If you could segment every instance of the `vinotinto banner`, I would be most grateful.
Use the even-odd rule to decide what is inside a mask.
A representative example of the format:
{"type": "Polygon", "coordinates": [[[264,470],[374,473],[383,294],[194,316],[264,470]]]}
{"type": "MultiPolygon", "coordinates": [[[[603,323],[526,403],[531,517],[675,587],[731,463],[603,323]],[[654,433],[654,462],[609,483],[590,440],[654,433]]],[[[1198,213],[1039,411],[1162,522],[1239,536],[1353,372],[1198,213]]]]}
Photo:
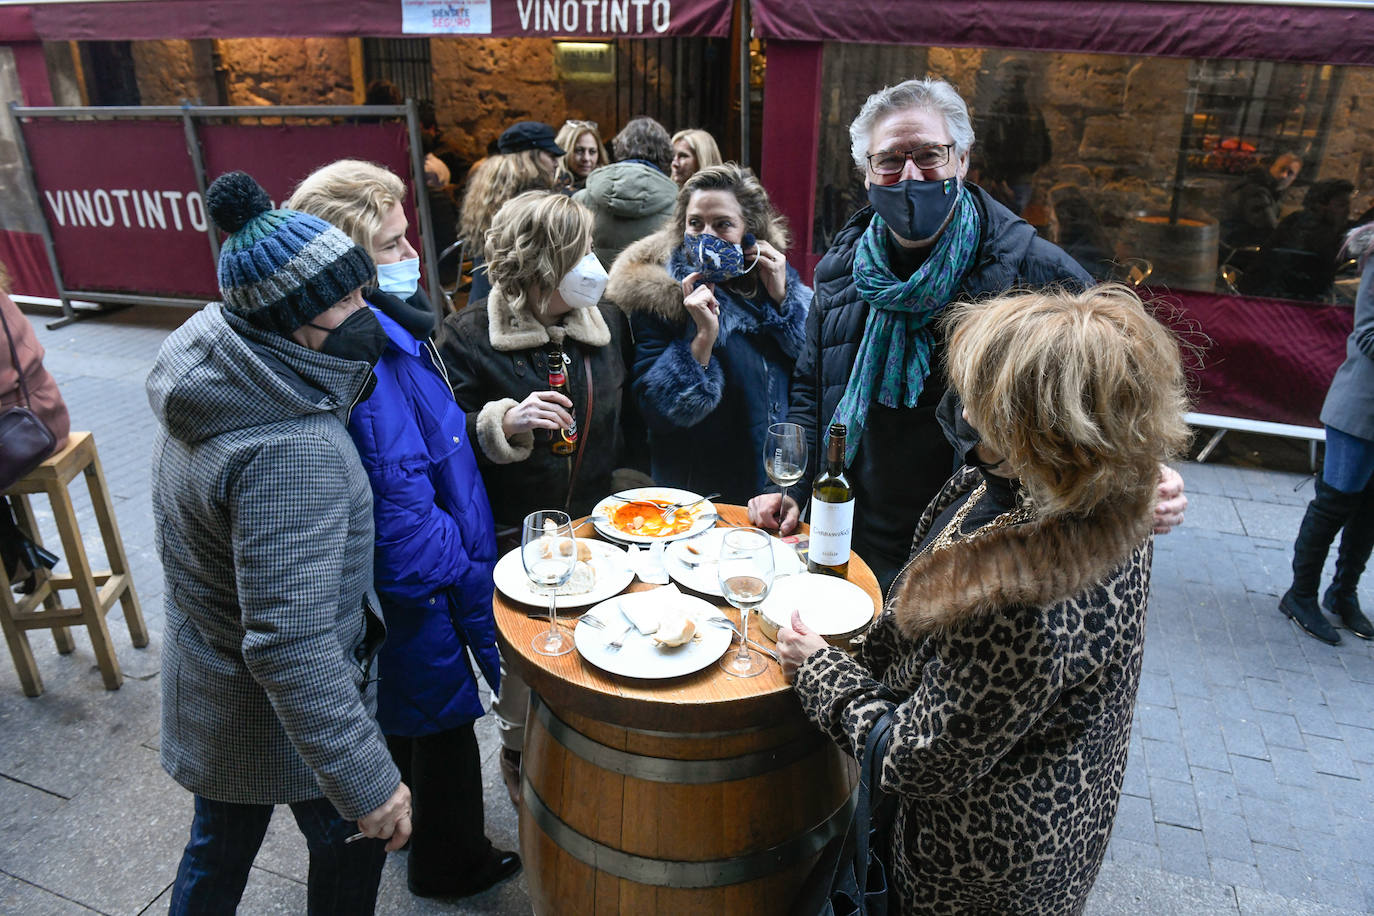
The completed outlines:
{"type": "MultiPolygon", "coordinates": [[[[43,216],[49,226],[65,288],[74,291],[127,293],[209,300],[217,296],[218,283],[208,234],[206,206],[199,192],[182,120],[70,121],[35,117],[21,122],[43,216]]],[[[208,183],[223,172],[237,169],[251,173],[278,204],[284,201],[298,182],[316,167],[346,156],[377,162],[409,180],[411,172],[405,122],[373,124],[304,125],[211,124],[199,128],[208,183]]],[[[415,215],[406,201],[412,241],[418,244],[415,215]]]]}

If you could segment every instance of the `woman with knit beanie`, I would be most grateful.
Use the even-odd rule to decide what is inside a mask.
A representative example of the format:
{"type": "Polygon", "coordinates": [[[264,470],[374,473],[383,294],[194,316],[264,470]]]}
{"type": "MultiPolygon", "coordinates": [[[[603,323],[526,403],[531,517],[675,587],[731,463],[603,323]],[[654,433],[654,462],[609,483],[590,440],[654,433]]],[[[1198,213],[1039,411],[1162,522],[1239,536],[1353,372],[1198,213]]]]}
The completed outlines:
{"type": "Polygon", "coordinates": [[[1315,479],[1316,494],[1309,504],[1294,545],[1292,585],[1281,599],[1280,609],[1311,636],[1333,645],[1341,643],[1340,633],[1323,614],[1322,609],[1338,618],[1345,628],[1362,639],[1374,639],[1374,627],[1358,605],[1357,585],[1374,547],[1374,257],[1374,223],[1351,230],[1345,241],[1345,255],[1359,259],[1362,275],[1355,308],[1354,328],[1347,341],[1347,358],[1333,377],[1320,417],[1326,428],[1326,453],[1322,473],[1315,479]],[[1331,545],[1339,532],[1341,536],[1334,577],[1319,606],[1317,596],[1323,568],[1331,545]]]}
{"type": "Polygon", "coordinates": [[[206,306],[166,339],[146,384],[159,427],[152,460],[152,499],[166,594],[162,677],[161,761],[168,773],[196,796],[191,833],[172,891],[170,913],[231,912],[237,905],[276,804],[289,804],[310,850],[309,912],[373,913],[385,852],[403,846],[411,831],[410,798],[376,721],[373,659],[386,631],[366,597],[372,581],[373,520],[369,483],[346,427],[348,413],[369,394],[386,335],[360,294],[376,273],[368,253],[317,216],[272,207],[266,193],[245,173],[229,173],[214,181],[207,194],[209,216],[229,235],[220,253],[218,275],[222,301],[206,306]]]}

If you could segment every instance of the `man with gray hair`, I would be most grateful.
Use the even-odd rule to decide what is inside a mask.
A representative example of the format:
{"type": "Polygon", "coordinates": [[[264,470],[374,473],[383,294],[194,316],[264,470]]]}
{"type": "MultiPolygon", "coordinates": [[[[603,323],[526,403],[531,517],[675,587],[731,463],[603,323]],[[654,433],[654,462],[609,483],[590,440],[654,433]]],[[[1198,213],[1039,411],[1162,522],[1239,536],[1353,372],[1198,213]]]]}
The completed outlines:
{"type": "MultiPolygon", "coordinates": [[[[792,378],[789,419],[806,429],[813,459],[822,454],[817,436],[833,421],[847,425],[845,461],[856,502],[851,547],[871,566],[884,590],[908,558],[917,521],[959,461],[967,459],[977,443],[942,375],[944,342],[937,321],[950,301],[985,298],[1017,287],[1088,286],[1094,281],[1075,261],[965,177],[974,136],[966,103],[949,83],[927,77],[888,87],[870,96],[850,127],[852,157],[863,176],[870,204],[850,219],[816,269],[806,342],[792,378]]],[[[799,506],[769,492],[750,500],[750,521],[788,534],[799,522],[799,506]]],[[[1156,520],[1164,530],[1182,520],[1182,478],[1166,468],[1156,520]]],[[[805,483],[793,492],[809,493],[805,483]]]]}

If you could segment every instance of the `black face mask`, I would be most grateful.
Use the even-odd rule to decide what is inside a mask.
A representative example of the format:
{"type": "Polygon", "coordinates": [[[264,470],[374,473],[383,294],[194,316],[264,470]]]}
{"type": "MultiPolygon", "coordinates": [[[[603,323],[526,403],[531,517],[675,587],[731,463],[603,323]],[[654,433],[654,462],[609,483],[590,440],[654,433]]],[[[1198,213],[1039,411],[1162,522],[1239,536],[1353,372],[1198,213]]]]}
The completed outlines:
{"type": "Polygon", "coordinates": [[[386,348],[388,339],[385,331],[369,307],[357,309],[333,329],[324,328],[311,322],[305,322],[311,327],[325,331],[327,335],[321,348],[321,352],[342,359],[352,361],[362,361],[375,366],[386,348]]]}
{"type": "Polygon", "coordinates": [[[957,179],[950,178],[938,181],[904,180],[892,185],[881,185],[870,183],[868,190],[869,201],[891,230],[903,239],[912,242],[928,241],[940,232],[958,199],[960,183],[957,179]]]}

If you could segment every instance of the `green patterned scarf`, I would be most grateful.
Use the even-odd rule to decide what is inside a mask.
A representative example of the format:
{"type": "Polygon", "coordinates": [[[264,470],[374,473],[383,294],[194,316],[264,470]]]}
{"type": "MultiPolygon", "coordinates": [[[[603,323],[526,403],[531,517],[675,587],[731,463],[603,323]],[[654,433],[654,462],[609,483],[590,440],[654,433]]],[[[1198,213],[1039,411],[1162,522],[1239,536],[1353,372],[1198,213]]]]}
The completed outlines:
{"type": "Polygon", "coordinates": [[[952,218],[921,266],[904,282],[890,269],[886,222],[875,213],[857,245],[853,275],[860,295],[870,306],[866,324],[846,390],[831,420],[847,426],[845,466],[850,466],[860,443],[871,401],[875,398],[880,405],[914,407],[929,375],[934,321],[952,298],[964,274],[973,261],[979,237],[979,216],[967,188],[962,185],[952,218]]]}

